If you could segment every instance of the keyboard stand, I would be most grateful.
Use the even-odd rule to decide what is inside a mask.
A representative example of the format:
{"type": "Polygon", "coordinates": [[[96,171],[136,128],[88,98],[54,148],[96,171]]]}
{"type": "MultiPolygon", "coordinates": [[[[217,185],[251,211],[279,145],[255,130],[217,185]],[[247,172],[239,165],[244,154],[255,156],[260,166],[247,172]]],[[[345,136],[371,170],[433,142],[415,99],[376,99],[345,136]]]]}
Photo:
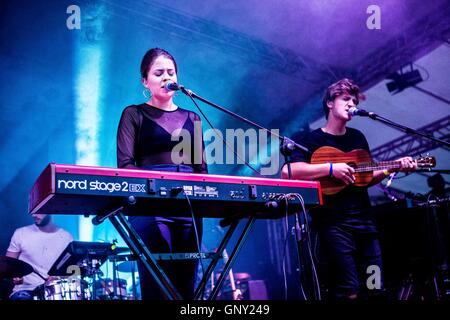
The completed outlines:
{"type": "MultiPolygon", "coordinates": [[[[124,206],[121,207],[106,214],[98,215],[92,220],[96,226],[108,218],[136,257],[141,261],[146,269],[153,277],[167,300],[181,300],[183,299],[178,291],[158,263],[155,258],[159,254],[152,254],[122,212],[124,206]]],[[[229,221],[230,225],[221,242],[215,254],[211,255],[212,258],[194,294],[194,300],[203,300],[203,294],[209,278],[216,267],[224,252],[242,217],[242,216],[229,221]]],[[[240,235],[224,268],[220,274],[215,287],[207,298],[207,300],[214,300],[217,296],[225,279],[246,239],[256,219],[254,216],[249,216],[246,224],[240,235]]],[[[133,205],[135,201],[128,199],[128,205],[133,205]]]]}
{"type": "MultiPolygon", "coordinates": [[[[249,217],[247,222],[237,241],[227,262],[219,277],[215,286],[207,300],[214,300],[216,297],[228,273],[231,268],[251,229],[256,219],[252,216],[249,217]]],[[[215,268],[218,262],[223,256],[224,251],[228,243],[236,229],[240,221],[236,219],[231,223],[218,248],[216,257],[212,259],[195,292],[194,300],[200,300],[201,296],[200,296],[205,287],[208,280],[215,268]]]]}
{"type": "Polygon", "coordinates": [[[163,270],[158,264],[147,247],[145,245],[141,238],[134,229],[120,210],[113,215],[109,216],[110,221],[127,244],[129,248],[142,263],[146,269],[153,277],[161,289],[165,297],[169,300],[182,300],[181,296],[168,277],[163,270]]]}

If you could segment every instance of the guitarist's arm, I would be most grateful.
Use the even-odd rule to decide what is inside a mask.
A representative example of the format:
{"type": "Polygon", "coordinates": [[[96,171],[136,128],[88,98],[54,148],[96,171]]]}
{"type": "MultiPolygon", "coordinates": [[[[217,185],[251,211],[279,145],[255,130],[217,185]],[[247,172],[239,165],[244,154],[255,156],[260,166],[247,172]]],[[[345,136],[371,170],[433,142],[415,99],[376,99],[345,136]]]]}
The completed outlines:
{"type": "MultiPolygon", "coordinates": [[[[314,180],[323,177],[329,176],[331,171],[332,177],[342,180],[346,185],[354,183],[355,179],[354,174],[354,169],[346,164],[344,163],[333,163],[330,171],[330,163],[318,164],[311,164],[304,162],[295,162],[291,163],[292,179],[301,180],[314,180]]],[[[282,178],[288,178],[288,168],[286,164],[282,167],[282,178]]]]}
{"type": "Polygon", "coordinates": [[[369,185],[369,187],[375,185],[379,183],[390,175],[391,171],[389,170],[378,170],[373,172],[373,178],[369,185]]]}
{"type": "MultiPolygon", "coordinates": [[[[292,162],[291,167],[292,179],[299,180],[312,180],[329,175],[329,164],[311,164],[304,162],[292,162]]],[[[288,177],[288,167],[286,163],[282,169],[282,178],[287,179],[288,177]]]]}
{"type": "Polygon", "coordinates": [[[396,170],[380,170],[374,171],[373,175],[373,179],[369,185],[370,186],[372,186],[379,183],[383,180],[390,175],[390,173],[397,171],[405,172],[409,172],[413,171],[417,169],[417,162],[411,157],[404,157],[397,160],[400,164],[400,168],[396,170]]]}

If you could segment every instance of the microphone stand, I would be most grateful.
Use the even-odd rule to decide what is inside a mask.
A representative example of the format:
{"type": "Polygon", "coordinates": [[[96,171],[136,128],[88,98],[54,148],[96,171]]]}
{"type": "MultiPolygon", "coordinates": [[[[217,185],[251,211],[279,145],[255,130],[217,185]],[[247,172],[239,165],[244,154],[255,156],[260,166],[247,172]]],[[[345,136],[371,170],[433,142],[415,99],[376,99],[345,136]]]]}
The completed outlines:
{"type": "Polygon", "coordinates": [[[378,115],[375,113],[371,112],[367,112],[367,114],[363,115],[368,117],[374,120],[379,121],[389,126],[397,129],[407,134],[414,134],[428,139],[442,146],[444,146],[450,148],[450,143],[440,139],[433,137],[434,136],[419,131],[402,125],[394,122],[388,119],[378,115]]]}
{"type": "Polygon", "coordinates": [[[219,110],[232,116],[241,121],[251,125],[252,126],[258,128],[267,132],[281,140],[283,142],[286,138],[289,142],[289,148],[302,150],[309,153],[311,152],[305,147],[285,137],[273,132],[270,130],[260,125],[241,116],[231,111],[212,102],[198,95],[191,90],[185,88],[180,85],[180,90],[189,97],[197,99],[219,110]]]}
{"type": "MultiPolygon", "coordinates": [[[[206,99],[198,95],[191,90],[179,85],[177,88],[192,99],[197,99],[235,118],[252,126],[265,131],[276,137],[280,140],[280,151],[284,156],[288,171],[288,179],[292,179],[292,172],[289,157],[295,149],[311,154],[310,150],[304,146],[297,143],[285,136],[282,136],[262,126],[239,115],[206,99]]],[[[298,212],[294,213],[295,219],[295,233],[298,259],[300,267],[300,283],[303,283],[301,278],[305,269],[303,262],[302,264],[301,253],[302,231],[300,224],[300,216],[298,212]]]]}
{"type": "MultiPolygon", "coordinates": [[[[305,278],[306,271],[305,260],[302,256],[302,243],[304,239],[304,222],[301,223],[301,218],[299,212],[294,212],[294,232],[296,244],[298,264],[299,264],[299,281],[301,288],[300,288],[303,294],[303,299],[308,300],[304,292],[302,283],[305,278]]],[[[283,155],[285,160],[285,164],[287,164],[288,174],[288,179],[291,180],[292,178],[292,174],[290,157],[295,148],[294,142],[290,138],[283,137],[281,144],[280,151],[283,155]]],[[[314,290],[315,297],[317,301],[320,295],[314,290]]],[[[305,212],[304,219],[308,219],[305,212]]]]}

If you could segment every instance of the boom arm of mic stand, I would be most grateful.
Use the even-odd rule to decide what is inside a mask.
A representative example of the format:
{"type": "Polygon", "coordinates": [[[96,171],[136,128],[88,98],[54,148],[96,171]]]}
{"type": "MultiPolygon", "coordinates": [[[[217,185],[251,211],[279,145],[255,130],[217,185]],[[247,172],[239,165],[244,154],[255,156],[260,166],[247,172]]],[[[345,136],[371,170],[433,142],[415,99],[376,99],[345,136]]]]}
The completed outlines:
{"type": "MultiPolygon", "coordinates": [[[[239,115],[229,110],[214,103],[209,101],[203,97],[199,96],[191,90],[190,90],[183,87],[179,89],[186,95],[199,100],[219,110],[228,114],[241,121],[251,125],[252,126],[258,128],[267,132],[276,137],[281,141],[285,141],[283,140],[288,138],[281,136],[262,126],[239,115]]],[[[289,139],[292,144],[297,148],[304,151],[309,152],[307,148],[289,139]]]]}
{"type": "Polygon", "coordinates": [[[397,129],[407,134],[415,134],[433,141],[437,143],[442,146],[450,147],[450,143],[419,131],[402,125],[394,122],[388,119],[378,115],[374,113],[372,113],[369,117],[374,120],[380,121],[381,122],[389,126],[397,129]]]}
{"type": "MultiPolygon", "coordinates": [[[[184,88],[180,88],[183,93],[191,97],[191,98],[195,98],[228,114],[236,118],[241,121],[268,132],[272,135],[276,136],[281,141],[282,147],[281,147],[283,155],[285,156],[286,162],[288,166],[288,170],[289,180],[292,177],[291,172],[290,162],[288,158],[291,152],[296,148],[311,153],[306,147],[296,143],[290,139],[286,137],[276,134],[271,131],[245,118],[205,99],[199,96],[190,90],[183,87],[184,88]]],[[[300,243],[301,239],[300,218],[298,213],[296,213],[295,216],[296,239],[297,247],[297,251],[300,267],[301,269],[302,262],[301,264],[300,243]]]]}

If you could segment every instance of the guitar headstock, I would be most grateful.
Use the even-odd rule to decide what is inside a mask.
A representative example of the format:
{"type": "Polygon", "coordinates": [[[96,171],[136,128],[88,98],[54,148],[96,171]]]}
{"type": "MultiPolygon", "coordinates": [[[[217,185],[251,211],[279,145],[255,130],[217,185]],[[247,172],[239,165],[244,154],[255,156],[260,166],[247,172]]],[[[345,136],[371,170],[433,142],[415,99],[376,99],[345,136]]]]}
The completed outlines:
{"type": "Polygon", "coordinates": [[[434,156],[427,155],[425,156],[416,158],[416,160],[418,168],[432,168],[436,166],[436,160],[434,156]]]}

